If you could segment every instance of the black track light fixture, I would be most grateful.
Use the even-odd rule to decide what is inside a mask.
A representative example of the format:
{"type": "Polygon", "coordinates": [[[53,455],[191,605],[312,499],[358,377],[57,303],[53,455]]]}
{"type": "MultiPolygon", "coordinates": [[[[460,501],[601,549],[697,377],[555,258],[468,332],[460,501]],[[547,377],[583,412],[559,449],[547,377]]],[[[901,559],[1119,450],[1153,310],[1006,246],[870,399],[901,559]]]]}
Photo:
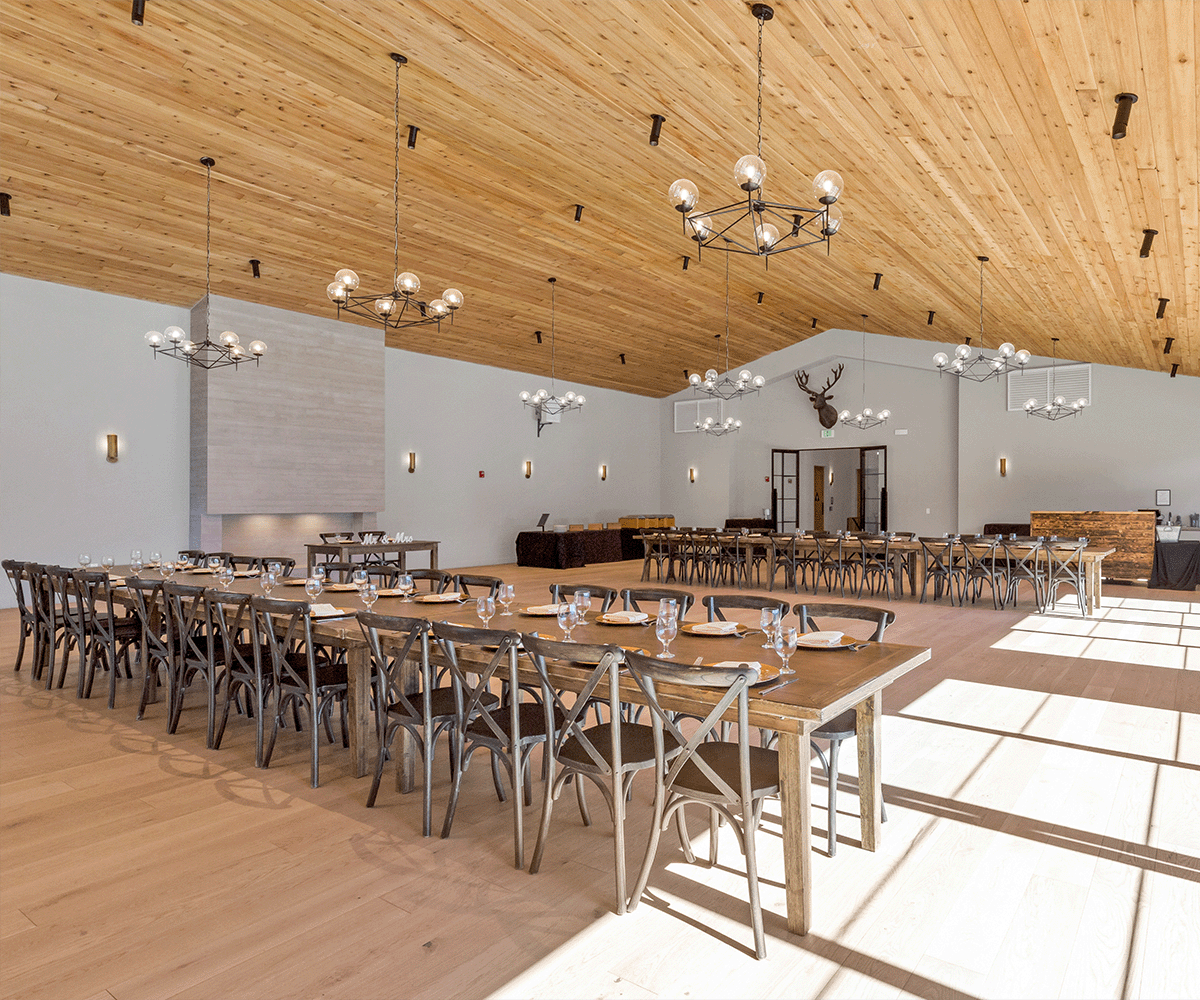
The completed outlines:
{"type": "Polygon", "coordinates": [[[0,216],[4,216],[6,217],[11,215],[10,203],[11,201],[11,195],[6,192],[0,192],[0,216]]]}
{"type": "Polygon", "coordinates": [[[1138,100],[1137,94],[1127,93],[1120,93],[1115,98],[1117,109],[1112,130],[1112,139],[1118,140],[1126,137],[1131,106],[1138,100]]]}
{"type": "Polygon", "coordinates": [[[145,0],[133,0],[131,12],[131,22],[138,27],[144,25],[145,4],[145,0]]]}
{"type": "Polygon", "coordinates": [[[1143,229],[1144,238],[1139,253],[1139,257],[1144,259],[1149,257],[1154,237],[1158,234],[1158,230],[1148,229],[1143,229]]]}
{"type": "Polygon", "coordinates": [[[690,261],[690,257],[686,256],[683,256],[682,261],[682,270],[687,271],[690,261]]]}
{"type": "Polygon", "coordinates": [[[621,364],[624,365],[626,364],[626,353],[620,353],[619,356],[621,364]]]}
{"type": "Polygon", "coordinates": [[[1156,313],[1156,319],[1164,319],[1166,307],[1170,300],[1166,298],[1159,297],[1158,302],[1158,307],[1156,313]]]}
{"type": "Polygon", "coordinates": [[[928,313],[927,325],[933,325],[935,313],[935,311],[931,310],[928,313]]]}
{"type": "Polygon", "coordinates": [[[537,344],[540,345],[542,344],[542,334],[540,330],[535,331],[535,335],[537,344]]]}
{"type": "Polygon", "coordinates": [[[574,221],[578,223],[581,219],[584,207],[582,204],[576,204],[575,206],[574,221]]]}
{"type": "Polygon", "coordinates": [[[877,272],[874,276],[873,290],[879,290],[881,282],[882,277],[882,273],[877,272]]]}
{"type": "Polygon", "coordinates": [[[1175,378],[1179,367],[1179,363],[1173,363],[1171,367],[1170,376],[1171,378],[1175,378]]]}
{"type": "Polygon", "coordinates": [[[652,127],[649,139],[649,146],[658,147],[661,134],[662,126],[666,119],[664,115],[656,113],[651,115],[652,121],[652,127]]]}
{"type": "Polygon", "coordinates": [[[1175,338],[1171,337],[1166,337],[1163,353],[1165,355],[1170,353],[1175,338]]]}
{"type": "Polygon", "coordinates": [[[764,298],[764,292],[760,290],[757,294],[757,303],[762,305],[764,298]]]}
{"type": "Polygon", "coordinates": [[[252,276],[257,279],[261,277],[260,270],[261,261],[257,259],[250,259],[249,262],[252,272],[252,276]]]}
{"type": "Polygon", "coordinates": [[[816,330],[817,326],[817,318],[813,317],[812,319],[811,328],[816,330]]]}
{"type": "Polygon", "coordinates": [[[420,130],[421,129],[417,126],[410,124],[408,126],[408,130],[407,149],[415,149],[417,141],[417,135],[420,130]]]}

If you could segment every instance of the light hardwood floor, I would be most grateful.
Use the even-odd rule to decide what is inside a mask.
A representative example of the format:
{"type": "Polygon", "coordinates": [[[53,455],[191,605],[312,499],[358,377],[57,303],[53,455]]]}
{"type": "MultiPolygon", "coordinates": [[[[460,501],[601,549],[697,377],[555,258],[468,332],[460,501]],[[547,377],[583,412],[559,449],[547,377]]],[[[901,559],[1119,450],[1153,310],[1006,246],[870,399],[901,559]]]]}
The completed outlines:
{"type": "MultiPolygon", "coordinates": [[[[664,838],[648,897],[634,914],[612,912],[611,828],[593,795],[595,826],[584,828],[569,796],[559,808],[542,871],[535,877],[511,867],[510,808],[497,802],[483,762],[470,770],[450,840],[420,837],[420,795],[400,796],[386,780],[375,809],[364,808],[368,780],[351,778],[347,753],[322,745],[322,788],[309,788],[304,735],[284,733],[268,771],[253,768],[252,725],[234,716],[221,751],[205,750],[203,708],[186,708],[177,736],[166,736],[161,703],[136,722],[136,684],[119,684],[117,709],[29,683],[27,664],[14,675],[15,611],[0,611],[0,996],[25,998],[432,997],[539,996],[1195,997],[1200,989],[1200,605],[1196,596],[1109,585],[1099,615],[1031,614],[1027,599],[1016,611],[892,601],[898,617],[887,638],[933,646],[933,659],[886,690],[884,702],[884,789],[889,818],[878,854],[860,850],[853,753],[844,753],[838,855],[825,856],[824,787],[814,792],[814,932],[802,939],[786,933],[777,808],[770,807],[759,840],[769,958],[754,961],[740,853],[727,829],[717,869],[686,864],[672,838],[664,838]]],[[[490,567],[518,586],[518,600],[543,599],[548,581],[632,584],[640,562],[562,571],[490,567]]],[[[641,778],[628,814],[629,865],[636,870],[646,832],[650,782],[641,778]]],[[[433,788],[436,829],[449,785],[441,748],[433,788]]],[[[692,824],[701,858],[708,851],[698,815],[692,824]]],[[[536,830],[536,810],[526,820],[530,847],[536,830]]]]}

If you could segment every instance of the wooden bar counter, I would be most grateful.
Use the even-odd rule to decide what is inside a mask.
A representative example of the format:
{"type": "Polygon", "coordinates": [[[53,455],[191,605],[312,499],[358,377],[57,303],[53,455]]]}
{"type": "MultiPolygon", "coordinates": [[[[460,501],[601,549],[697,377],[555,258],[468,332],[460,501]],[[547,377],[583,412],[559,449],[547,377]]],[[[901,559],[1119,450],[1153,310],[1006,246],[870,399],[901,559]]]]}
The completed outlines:
{"type": "Polygon", "coordinates": [[[1072,541],[1081,536],[1089,537],[1089,548],[1115,550],[1106,559],[1103,567],[1105,577],[1126,580],[1148,579],[1151,574],[1154,552],[1156,514],[1152,511],[1091,511],[1059,512],[1031,511],[1031,535],[1039,536],[1057,535],[1061,541],[1072,541]]]}

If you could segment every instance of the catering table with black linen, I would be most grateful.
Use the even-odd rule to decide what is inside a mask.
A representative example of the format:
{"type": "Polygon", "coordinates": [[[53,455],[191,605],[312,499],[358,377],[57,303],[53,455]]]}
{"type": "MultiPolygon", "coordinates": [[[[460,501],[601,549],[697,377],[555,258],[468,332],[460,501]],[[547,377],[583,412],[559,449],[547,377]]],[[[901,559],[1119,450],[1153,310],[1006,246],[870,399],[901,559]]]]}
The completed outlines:
{"type": "Polygon", "coordinates": [[[591,530],[561,532],[529,531],[519,533],[516,540],[517,566],[531,566],[560,569],[579,568],[592,563],[620,561],[624,558],[622,551],[622,533],[620,529],[589,529],[591,530]]]}
{"type": "Polygon", "coordinates": [[[1200,541],[1182,541],[1170,542],[1156,541],[1151,574],[1148,586],[1155,589],[1194,590],[1200,582],[1200,541]]]}

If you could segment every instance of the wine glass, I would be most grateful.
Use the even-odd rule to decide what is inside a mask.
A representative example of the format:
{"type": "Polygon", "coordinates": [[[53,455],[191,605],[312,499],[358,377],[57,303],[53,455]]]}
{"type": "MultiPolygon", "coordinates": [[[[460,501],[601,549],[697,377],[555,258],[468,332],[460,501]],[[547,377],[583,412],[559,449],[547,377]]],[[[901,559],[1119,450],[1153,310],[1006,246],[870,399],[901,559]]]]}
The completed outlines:
{"type": "Polygon", "coordinates": [[[411,575],[406,573],[399,576],[397,588],[403,596],[403,602],[412,602],[413,598],[412,596],[415,591],[415,584],[411,575]]]}
{"type": "Polygon", "coordinates": [[[214,575],[218,583],[226,590],[231,586],[235,576],[235,572],[232,566],[227,564],[221,564],[214,575]]]}
{"type": "Polygon", "coordinates": [[[81,569],[87,570],[91,563],[91,559],[90,554],[85,553],[81,553],[78,558],[78,562],[81,569]]]}
{"type": "Polygon", "coordinates": [[[760,612],[760,626],[765,636],[765,641],[761,648],[769,649],[773,648],[773,641],[772,628],[774,624],[777,610],[769,607],[763,607],[760,612]]]}
{"type": "Polygon", "coordinates": [[[674,658],[674,654],[669,649],[670,644],[677,634],[677,618],[660,613],[656,620],[656,634],[663,648],[661,652],[657,654],[657,658],[664,659],[674,658]]]}
{"type": "Polygon", "coordinates": [[[177,569],[175,561],[169,558],[160,563],[160,569],[162,574],[165,579],[170,580],[174,575],[177,569]]]}
{"type": "Polygon", "coordinates": [[[161,568],[162,564],[162,558],[161,553],[155,551],[150,552],[150,553],[148,566],[152,568],[161,568]]]}
{"type": "Polygon", "coordinates": [[[559,625],[564,634],[563,642],[574,642],[570,634],[577,623],[577,611],[573,604],[565,602],[560,602],[557,609],[557,617],[559,625]]]}
{"type": "Polygon", "coordinates": [[[208,569],[215,575],[217,569],[221,566],[223,561],[221,557],[213,555],[215,556],[209,556],[206,561],[208,569]]]}
{"type": "Polygon", "coordinates": [[[111,574],[115,564],[114,558],[110,556],[104,556],[101,561],[101,565],[105,572],[111,574]]]}
{"type": "Polygon", "coordinates": [[[576,590],[574,594],[573,603],[576,607],[577,613],[578,624],[582,625],[586,623],[586,613],[591,609],[592,603],[591,593],[587,590],[576,590]]]}
{"type": "Polygon", "coordinates": [[[272,591],[277,584],[278,580],[277,574],[268,570],[261,575],[260,580],[260,584],[265,596],[270,597],[272,591]]]}
{"type": "Polygon", "coordinates": [[[369,613],[378,597],[378,584],[368,582],[360,588],[360,597],[369,613]]]}
{"type": "Polygon", "coordinates": [[[774,647],[776,652],[780,657],[782,666],[781,674],[792,674],[796,672],[790,668],[788,664],[797,647],[797,631],[795,627],[776,628],[775,633],[774,647]]]}
{"type": "Polygon", "coordinates": [[[479,596],[476,601],[476,612],[486,629],[489,625],[490,621],[495,614],[495,600],[490,596],[479,596]]]}
{"type": "Polygon", "coordinates": [[[353,570],[351,577],[351,581],[357,589],[361,592],[363,588],[367,583],[369,578],[366,568],[358,568],[353,570]]]}
{"type": "Polygon", "coordinates": [[[312,571],[312,576],[321,581],[323,587],[326,577],[326,571],[323,565],[317,564],[312,571]]]}
{"type": "Polygon", "coordinates": [[[136,549],[131,552],[130,566],[131,574],[136,579],[144,567],[141,551],[136,549]]]}
{"type": "Polygon", "coordinates": [[[282,575],[283,570],[282,563],[278,561],[271,561],[266,564],[266,571],[275,575],[277,581],[282,575]]]}
{"type": "Polygon", "coordinates": [[[515,599],[515,586],[511,584],[501,584],[498,594],[498,599],[504,609],[501,616],[513,616],[510,608],[515,599]]]}
{"type": "Polygon", "coordinates": [[[321,594],[323,587],[323,580],[315,575],[306,579],[305,587],[305,591],[311,601],[314,601],[321,594]]]}

